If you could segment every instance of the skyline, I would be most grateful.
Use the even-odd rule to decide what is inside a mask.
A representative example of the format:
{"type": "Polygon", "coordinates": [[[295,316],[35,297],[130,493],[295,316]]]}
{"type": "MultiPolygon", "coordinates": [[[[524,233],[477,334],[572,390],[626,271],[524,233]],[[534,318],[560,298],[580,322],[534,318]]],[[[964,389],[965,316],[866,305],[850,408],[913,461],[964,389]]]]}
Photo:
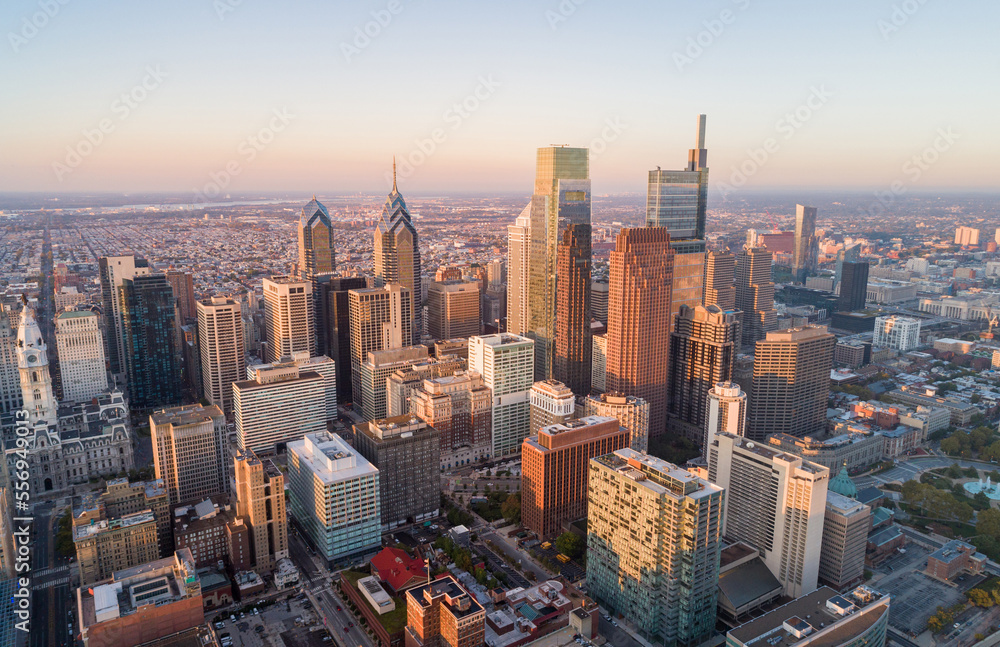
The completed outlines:
{"type": "Polygon", "coordinates": [[[43,8],[35,1],[0,8],[9,47],[0,58],[0,80],[19,91],[17,100],[0,106],[0,116],[17,127],[0,134],[4,158],[0,191],[211,193],[216,186],[220,195],[286,191],[324,194],[377,193],[391,188],[391,156],[400,160],[400,189],[410,193],[521,192],[531,179],[534,150],[551,144],[590,147],[594,193],[640,193],[648,170],[685,168],[684,151],[693,147],[696,115],[707,114],[711,200],[717,201],[751,189],[887,189],[896,181],[909,190],[961,189],[991,190],[989,143],[999,134],[988,110],[997,92],[971,80],[990,77],[1000,57],[980,46],[1000,8],[976,6],[981,19],[969,25],[955,5],[919,4],[909,15],[893,3],[853,1],[792,16],[790,1],[762,7],[750,0],[734,0],[681,10],[679,3],[513,2],[500,11],[445,2],[432,5],[393,0],[336,9],[305,1],[295,11],[236,0],[219,0],[213,4],[141,9],[116,1],[89,8],[54,1],[40,29],[26,26],[43,8]],[[366,27],[374,38],[355,38],[366,27]],[[920,164],[911,159],[931,149],[920,164]]]}

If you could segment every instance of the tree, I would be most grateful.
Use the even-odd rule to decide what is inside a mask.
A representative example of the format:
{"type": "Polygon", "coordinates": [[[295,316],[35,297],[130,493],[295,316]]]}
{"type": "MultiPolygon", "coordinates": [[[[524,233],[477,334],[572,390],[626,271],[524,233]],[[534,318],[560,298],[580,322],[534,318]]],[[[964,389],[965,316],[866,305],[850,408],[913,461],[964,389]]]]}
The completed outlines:
{"type": "Polygon", "coordinates": [[[990,508],[979,512],[977,518],[976,531],[978,535],[983,535],[989,537],[1000,537],[1000,510],[990,508]]]}
{"type": "Polygon", "coordinates": [[[559,552],[571,558],[575,558],[582,552],[584,545],[583,541],[577,534],[570,532],[565,532],[556,539],[555,546],[559,552]]]}
{"type": "Polygon", "coordinates": [[[501,506],[501,513],[506,521],[512,524],[519,524],[521,519],[521,493],[516,493],[507,497],[501,506]]]}
{"type": "Polygon", "coordinates": [[[992,607],[994,603],[992,596],[984,590],[975,588],[968,591],[966,595],[971,602],[978,607],[987,608],[992,607]]]}

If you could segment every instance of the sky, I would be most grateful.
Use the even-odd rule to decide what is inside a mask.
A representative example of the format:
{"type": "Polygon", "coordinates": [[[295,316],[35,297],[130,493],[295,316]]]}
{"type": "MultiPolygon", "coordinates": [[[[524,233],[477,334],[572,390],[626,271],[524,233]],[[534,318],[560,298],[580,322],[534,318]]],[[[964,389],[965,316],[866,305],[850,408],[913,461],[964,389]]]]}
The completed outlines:
{"type": "Polygon", "coordinates": [[[792,0],[618,0],[373,0],[351,1],[177,0],[160,2],[56,0],[5,0],[0,7],[0,191],[87,192],[172,191],[210,198],[231,193],[298,191],[330,195],[388,190],[395,155],[402,192],[531,192],[536,148],[556,144],[590,147],[594,193],[643,193],[649,169],[684,168],[699,113],[706,114],[711,190],[727,198],[744,189],[819,188],[890,190],[893,184],[924,190],[995,189],[1000,138],[1000,51],[996,36],[1000,3],[969,0],[839,0],[833,3],[792,0]]]}

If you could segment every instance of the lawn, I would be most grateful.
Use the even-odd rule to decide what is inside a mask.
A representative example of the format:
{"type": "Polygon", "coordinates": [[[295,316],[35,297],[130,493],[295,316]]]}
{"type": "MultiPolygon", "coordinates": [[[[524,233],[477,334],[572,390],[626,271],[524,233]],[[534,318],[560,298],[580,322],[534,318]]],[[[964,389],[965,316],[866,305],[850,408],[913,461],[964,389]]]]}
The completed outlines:
{"type": "MultiPolygon", "coordinates": [[[[391,612],[381,615],[376,615],[382,625],[390,635],[402,631],[406,624],[407,620],[407,610],[405,598],[401,597],[394,597],[395,609],[391,612]]],[[[369,573],[351,570],[346,570],[341,573],[350,583],[353,588],[358,589],[358,581],[363,578],[369,576],[369,573]]]]}

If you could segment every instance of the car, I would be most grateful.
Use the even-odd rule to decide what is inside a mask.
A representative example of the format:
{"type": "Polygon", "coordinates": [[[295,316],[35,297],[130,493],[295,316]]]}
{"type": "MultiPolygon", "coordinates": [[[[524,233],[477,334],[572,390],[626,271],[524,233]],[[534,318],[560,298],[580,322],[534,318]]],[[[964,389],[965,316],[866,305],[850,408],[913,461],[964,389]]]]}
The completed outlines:
{"type": "Polygon", "coordinates": [[[231,635],[227,632],[223,632],[225,633],[220,634],[220,639],[223,640],[228,639],[226,638],[231,638],[231,635]]]}
{"type": "Polygon", "coordinates": [[[258,633],[264,633],[265,629],[263,625],[257,625],[254,630],[258,633]]]}
{"type": "Polygon", "coordinates": [[[960,628],[961,624],[959,623],[954,623],[953,627],[956,629],[960,628]]]}
{"type": "Polygon", "coordinates": [[[225,628],[225,624],[223,621],[219,621],[214,623],[214,627],[217,629],[221,629],[225,628]]]}
{"type": "Polygon", "coordinates": [[[259,615],[259,609],[255,607],[252,611],[253,613],[253,615],[259,615]]]}
{"type": "Polygon", "coordinates": [[[339,605],[337,605],[336,610],[339,611],[337,612],[342,611],[342,607],[339,605]]]}
{"type": "Polygon", "coordinates": [[[349,622],[349,627],[353,628],[354,626],[353,622],[349,622]]]}
{"type": "Polygon", "coordinates": [[[344,628],[344,632],[347,633],[349,633],[349,628],[345,626],[344,628]]]}
{"type": "Polygon", "coordinates": [[[230,616],[230,621],[235,624],[236,620],[235,614],[230,616]]]}

